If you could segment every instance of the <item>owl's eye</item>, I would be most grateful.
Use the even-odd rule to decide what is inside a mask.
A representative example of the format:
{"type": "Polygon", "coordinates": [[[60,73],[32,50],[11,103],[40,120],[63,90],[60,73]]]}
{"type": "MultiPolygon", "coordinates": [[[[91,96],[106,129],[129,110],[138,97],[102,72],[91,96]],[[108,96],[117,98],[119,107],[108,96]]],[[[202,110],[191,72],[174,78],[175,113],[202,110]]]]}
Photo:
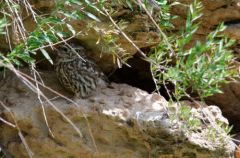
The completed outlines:
{"type": "Polygon", "coordinates": [[[63,48],[63,51],[67,52],[69,50],[67,48],[63,48]]]}
{"type": "Polygon", "coordinates": [[[62,51],[67,52],[68,52],[68,48],[66,47],[62,47],[62,51]]]}

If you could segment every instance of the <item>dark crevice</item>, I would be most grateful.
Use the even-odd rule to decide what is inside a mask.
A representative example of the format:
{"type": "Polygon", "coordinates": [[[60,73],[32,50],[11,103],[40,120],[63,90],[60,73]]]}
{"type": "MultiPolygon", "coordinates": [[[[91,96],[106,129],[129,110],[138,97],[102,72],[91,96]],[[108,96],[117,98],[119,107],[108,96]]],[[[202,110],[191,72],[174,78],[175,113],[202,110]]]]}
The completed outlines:
{"type": "Polygon", "coordinates": [[[240,19],[237,19],[233,20],[226,21],[223,23],[227,26],[229,26],[233,25],[240,24],[240,19]]]}
{"type": "Polygon", "coordinates": [[[124,83],[137,87],[150,93],[151,91],[152,93],[155,89],[155,86],[152,78],[150,68],[150,64],[139,57],[134,57],[128,60],[128,64],[131,66],[123,65],[123,67],[118,69],[111,75],[110,80],[110,81],[118,83],[124,83]]]}
{"type": "MultiPolygon", "coordinates": [[[[225,26],[230,27],[236,25],[240,25],[240,19],[237,19],[235,20],[223,21],[225,26]]],[[[219,25],[213,25],[212,27],[211,25],[211,30],[216,30],[219,25]]]]}
{"type": "MultiPolygon", "coordinates": [[[[150,65],[149,63],[138,56],[137,55],[130,59],[129,59],[127,63],[131,66],[124,65],[122,68],[117,69],[111,76],[109,79],[110,79],[110,81],[117,83],[125,83],[134,87],[136,87],[146,91],[149,93],[151,93],[155,91],[156,90],[155,83],[154,83],[150,69],[150,65]]],[[[173,97],[172,93],[174,90],[174,86],[171,84],[167,83],[166,86],[160,86],[160,90],[159,88],[160,93],[165,99],[169,100],[170,98],[166,89],[167,88],[171,96],[172,97],[173,97]]]]}
{"type": "MultiPolygon", "coordinates": [[[[229,5],[224,5],[220,7],[226,9],[228,6],[229,5]]],[[[219,8],[218,7],[218,9],[219,9],[219,8]]]]}

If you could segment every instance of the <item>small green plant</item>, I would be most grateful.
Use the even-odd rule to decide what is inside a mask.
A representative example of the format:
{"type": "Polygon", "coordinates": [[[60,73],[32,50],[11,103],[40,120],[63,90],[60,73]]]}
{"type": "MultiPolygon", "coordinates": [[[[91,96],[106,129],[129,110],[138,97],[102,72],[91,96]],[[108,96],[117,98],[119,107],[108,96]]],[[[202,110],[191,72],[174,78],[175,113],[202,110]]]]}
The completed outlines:
{"type": "Polygon", "coordinates": [[[196,118],[195,119],[195,115],[194,117],[193,114],[191,110],[191,107],[184,105],[182,105],[179,110],[179,118],[183,123],[183,128],[189,130],[195,130],[202,125],[202,123],[200,119],[196,118]]]}

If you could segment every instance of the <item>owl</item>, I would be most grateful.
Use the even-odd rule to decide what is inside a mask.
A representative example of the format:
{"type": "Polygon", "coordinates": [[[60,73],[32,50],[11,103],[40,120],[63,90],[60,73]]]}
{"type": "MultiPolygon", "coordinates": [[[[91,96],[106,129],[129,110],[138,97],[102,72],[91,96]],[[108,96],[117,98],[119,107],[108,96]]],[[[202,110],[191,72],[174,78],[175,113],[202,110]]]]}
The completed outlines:
{"type": "Polygon", "coordinates": [[[98,86],[105,86],[109,83],[107,78],[106,76],[101,70],[95,62],[86,56],[85,52],[86,52],[84,48],[82,46],[74,44],[67,44],[60,46],[57,50],[57,57],[55,63],[55,69],[57,76],[58,79],[62,85],[64,87],[68,90],[74,93],[75,98],[80,98],[78,97],[85,98],[91,96],[98,86]]]}

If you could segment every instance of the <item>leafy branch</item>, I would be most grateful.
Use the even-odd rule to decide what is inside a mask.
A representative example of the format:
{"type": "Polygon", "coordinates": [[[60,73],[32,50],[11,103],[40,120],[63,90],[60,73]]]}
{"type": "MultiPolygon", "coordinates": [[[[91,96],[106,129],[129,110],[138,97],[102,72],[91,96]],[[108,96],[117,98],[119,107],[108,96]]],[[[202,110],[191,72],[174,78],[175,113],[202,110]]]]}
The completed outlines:
{"type": "Polygon", "coordinates": [[[155,78],[161,86],[165,82],[170,82],[174,84],[175,88],[174,97],[178,100],[185,96],[185,94],[190,88],[192,93],[197,92],[201,100],[216,93],[221,93],[220,85],[227,82],[228,78],[234,76],[235,71],[230,69],[230,66],[233,62],[233,56],[230,47],[234,44],[234,40],[229,39],[220,34],[225,28],[223,24],[220,24],[217,29],[208,35],[205,42],[196,41],[195,45],[187,50],[186,46],[193,40],[193,36],[199,28],[199,22],[197,22],[201,16],[202,4],[196,0],[190,5],[185,28],[180,35],[174,35],[170,38],[171,44],[175,49],[175,58],[169,58],[168,50],[165,43],[160,43],[150,57],[156,64],[152,64],[152,70],[155,75],[155,78]],[[168,70],[160,70],[158,64],[168,65],[168,70]],[[169,62],[174,64],[170,66],[169,62]]]}

